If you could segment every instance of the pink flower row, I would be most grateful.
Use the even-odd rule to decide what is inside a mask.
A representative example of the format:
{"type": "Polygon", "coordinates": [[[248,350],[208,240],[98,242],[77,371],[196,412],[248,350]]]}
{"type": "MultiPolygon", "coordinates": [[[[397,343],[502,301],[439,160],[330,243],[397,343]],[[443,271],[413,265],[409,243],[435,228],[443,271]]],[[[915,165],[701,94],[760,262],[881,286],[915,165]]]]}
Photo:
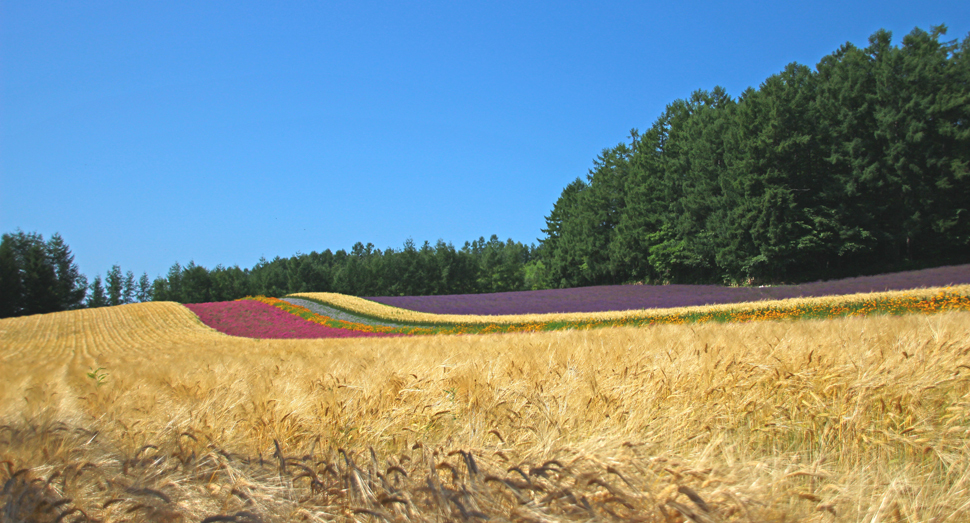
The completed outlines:
{"type": "Polygon", "coordinates": [[[223,333],[235,336],[264,339],[310,338],[380,337],[397,336],[400,334],[371,333],[330,327],[311,322],[267,304],[251,300],[187,304],[185,306],[197,315],[204,324],[223,333]]]}

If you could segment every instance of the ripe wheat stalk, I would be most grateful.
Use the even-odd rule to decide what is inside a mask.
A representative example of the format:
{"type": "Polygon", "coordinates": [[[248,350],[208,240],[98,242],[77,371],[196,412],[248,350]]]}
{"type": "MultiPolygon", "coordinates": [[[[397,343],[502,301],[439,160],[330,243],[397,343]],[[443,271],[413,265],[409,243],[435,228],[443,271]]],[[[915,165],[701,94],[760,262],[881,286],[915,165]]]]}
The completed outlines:
{"type": "Polygon", "coordinates": [[[533,521],[920,521],[969,519],[970,506],[963,501],[970,476],[970,312],[825,320],[686,325],[495,335],[323,340],[253,340],[223,335],[205,327],[185,308],[167,302],[0,320],[0,361],[8,378],[0,382],[0,502],[4,519],[40,521],[533,521]],[[109,375],[100,386],[87,374],[100,367],[109,375]]]}

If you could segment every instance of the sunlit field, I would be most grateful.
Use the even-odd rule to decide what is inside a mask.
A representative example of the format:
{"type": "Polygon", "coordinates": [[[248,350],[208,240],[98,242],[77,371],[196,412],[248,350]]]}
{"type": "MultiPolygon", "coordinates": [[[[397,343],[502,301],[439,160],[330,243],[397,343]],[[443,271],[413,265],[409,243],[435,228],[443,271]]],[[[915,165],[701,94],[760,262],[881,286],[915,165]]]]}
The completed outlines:
{"type": "Polygon", "coordinates": [[[0,320],[0,504],[4,521],[526,521],[758,522],[770,521],[966,521],[970,515],[970,312],[599,328],[501,334],[293,340],[236,338],[214,331],[183,306],[164,301],[0,320]]]}
{"type": "Polygon", "coordinates": [[[393,328],[350,323],[315,314],[306,308],[274,298],[258,297],[246,298],[268,304],[322,325],[373,333],[445,334],[474,334],[497,332],[532,332],[545,330],[580,329],[610,327],[717,322],[737,322],[803,319],[826,319],[844,316],[866,316],[872,314],[934,313],[950,310],[970,310],[970,284],[906,290],[732,303],[700,306],[681,306],[635,310],[607,310],[600,312],[486,315],[465,314],[461,315],[425,313],[393,307],[356,297],[332,293],[296,293],[287,298],[329,306],[334,310],[345,311],[358,317],[398,322],[408,326],[393,328]]]}

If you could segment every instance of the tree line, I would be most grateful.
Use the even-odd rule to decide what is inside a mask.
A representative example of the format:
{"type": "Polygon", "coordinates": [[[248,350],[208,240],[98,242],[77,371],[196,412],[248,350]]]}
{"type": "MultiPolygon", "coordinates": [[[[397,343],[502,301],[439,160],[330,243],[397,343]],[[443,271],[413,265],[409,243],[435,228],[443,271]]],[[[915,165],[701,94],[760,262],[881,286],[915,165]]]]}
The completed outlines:
{"type": "Polygon", "coordinates": [[[373,244],[356,243],[349,253],[345,250],[314,252],[285,258],[277,257],[270,261],[262,259],[251,269],[218,266],[210,270],[191,262],[187,265],[174,264],[165,277],[159,277],[153,282],[152,293],[154,299],[190,303],[231,300],[250,295],[280,296],[297,292],[332,292],[360,296],[432,295],[514,291],[540,288],[539,275],[541,268],[536,247],[509,240],[502,242],[493,234],[487,242],[483,237],[458,249],[440,239],[433,247],[427,240],[420,248],[409,238],[400,249],[377,250],[373,244]]]}
{"type": "Polygon", "coordinates": [[[3,234],[0,240],[0,318],[64,311],[88,307],[97,307],[151,301],[153,296],[152,283],[145,272],[137,282],[132,271],[122,274],[120,266],[115,265],[107,272],[104,281],[98,274],[89,285],[86,275],[80,272],[69,247],[57,232],[46,242],[41,234],[18,232],[3,234]]]}
{"type": "Polygon", "coordinates": [[[970,262],[970,38],[943,42],[944,25],[927,32],[916,28],[895,48],[887,31],[873,33],[865,49],[846,43],[812,68],[794,63],[733,99],[720,86],[671,103],[646,132],[630,131],[629,141],[601,151],[586,177],[567,184],[548,216],[538,246],[483,237],[458,249],[446,242],[418,246],[409,239],[402,248],[381,250],[358,242],[350,249],[263,259],[252,268],[174,264],[165,276],[138,278],[117,266],[88,283],[59,234],[46,241],[37,233],[4,234],[0,243],[0,317],[154,300],[168,300],[186,303],[231,300],[250,295],[280,296],[302,291],[333,292],[362,296],[480,293],[625,283],[789,283],[970,262]]]}
{"type": "Polygon", "coordinates": [[[18,232],[14,234],[4,234],[0,240],[0,318],[5,317],[53,312],[79,308],[84,306],[87,284],[85,276],[79,272],[69,248],[60,235],[55,233],[48,241],[44,241],[42,234],[18,232]]]}
{"type": "Polygon", "coordinates": [[[655,282],[743,284],[808,281],[970,261],[970,40],[941,42],[945,26],[926,32],[916,28],[895,48],[887,31],[873,33],[865,49],[847,43],[818,63],[815,69],[794,63],[733,100],[720,86],[671,103],[646,132],[631,131],[629,141],[602,151],[586,178],[567,184],[549,216],[541,243],[546,287],[569,287],[638,281],[655,282]]]}
{"type": "Polygon", "coordinates": [[[40,234],[19,232],[3,235],[0,245],[0,317],[7,317],[151,301],[174,301],[182,303],[197,303],[234,300],[250,295],[281,296],[297,292],[333,292],[361,296],[454,294],[526,290],[540,288],[542,265],[535,246],[512,241],[500,241],[496,235],[467,243],[460,249],[440,240],[433,246],[427,241],[419,248],[409,238],[401,249],[382,250],[357,242],[349,253],[345,250],[314,252],[270,260],[261,259],[253,268],[217,266],[211,270],[190,261],[187,265],[173,264],[166,275],[150,280],[146,272],[137,279],[132,271],[122,272],[121,266],[113,265],[103,279],[97,274],[90,282],[79,272],[69,248],[57,233],[46,243],[40,234]]]}

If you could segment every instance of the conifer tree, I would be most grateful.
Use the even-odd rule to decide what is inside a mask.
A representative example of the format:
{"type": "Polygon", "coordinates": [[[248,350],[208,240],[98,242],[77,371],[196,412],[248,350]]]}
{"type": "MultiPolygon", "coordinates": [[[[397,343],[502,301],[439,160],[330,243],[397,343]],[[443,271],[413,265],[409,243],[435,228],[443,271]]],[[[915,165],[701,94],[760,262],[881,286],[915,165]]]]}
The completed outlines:
{"type": "Polygon", "coordinates": [[[128,270],[123,281],[121,297],[122,304],[131,304],[134,300],[136,287],[134,273],[128,270]]]}
{"type": "Polygon", "coordinates": [[[137,289],[135,293],[135,298],[140,302],[147,302],[152,300],[152,284],[148,277],[147,273],[143,273],[138,282],[137,289]]]}
{"type": "Polygon", "coordinates": [[[169,270],[167,279],[162,280],[163,284],[159,286],[155,293],[155,299],[159,300],[183,302],[183,292],[182,281],[183,269],[177,261],[169,270]]]}
{"type": "Polygon", "coordinates": [[[123,285],[124,285],[123,277],[120,266],[114,264],[111,269],[107,274],[105,278],[105,290],[107,294],[108,305],[114,306],[122,304],[123,285]]]}
{"type": "Polygon", "coordinates": [[[70,249],[59,234],[55,233],[47,243],[47,251],[55,270],[57,279],[56,292],[59,302],[59,310],[70,310],[82,307],[87,290],[87,282],[85,276],[80,273],[70,249]]]}
{"type": "Polygon", "coordinates": [[[12,234],[4,234],[1,242],[3,246],[0,256],[0,311],[0,317],[28,314],[38,314],[82,307],[87,285],[86,278],[79,272],[69,248],[57,232],[46,243],[41,234],[18,231],[12,234]]]}
{"type": "Polygon", "coordinates": [[[105,290],[102,284],[102,280],[100,275],[96,275],[90,286],[90,294],[88,295],[86,304],[88,308],[93,308],[108,306],[108,299],[105,294],[105,290]]]}
{"type": "Polygon", "coordinates": [[[61,310],[56,288],[57,284],[57,277],[55,270],[48,257],[46,247],[40,235],[28,235],[27,244],[23,256],[22,266],[23,284],[23,305],[22,314],[26,315],[47,313],[61,310]]]}
{"type": "Polygon", "coordinates": [[[22,307],[23,289],[20,265],[18,261],[13,239],[10,235],[4,234],[0,243],[0,318],[10,317],[18,315],[22,307]]]}
{"type": "Polygon", "coordinates": [[[151,301],[166,301],[170,300],[170,297],[168,281],[165,277],[159,276],[152,282],[151,293],[151,301]]]}

